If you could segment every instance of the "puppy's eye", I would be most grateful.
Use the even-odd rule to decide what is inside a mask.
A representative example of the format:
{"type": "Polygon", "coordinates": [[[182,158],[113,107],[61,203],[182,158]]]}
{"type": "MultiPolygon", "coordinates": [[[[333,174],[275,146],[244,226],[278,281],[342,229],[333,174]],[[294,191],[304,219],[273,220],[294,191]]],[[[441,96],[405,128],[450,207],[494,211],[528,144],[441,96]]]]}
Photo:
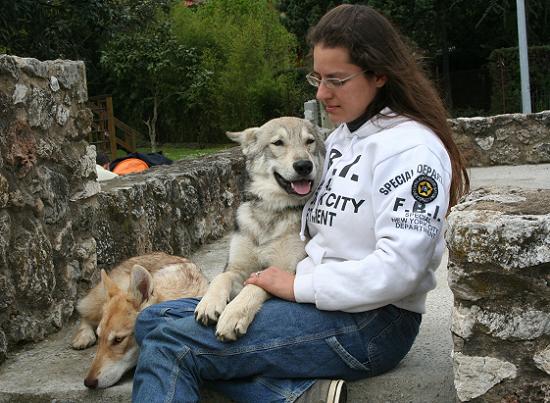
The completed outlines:
{"type": "Polygon", "coordinates": [[[112,344],[115,345],[119,344],[126,338],[124,337],[115,337],[112,344]]]}
{"type": "Polygon", "coordinates": [[[284,145],[284,144],[282,140],[278,140],[272,143],[272,144],[276,146],[280,146],[284,145]]]}
{"type": "Polygon", "coordinates": [[[315,140],[310,138],[311,139],[307,139],[306,142],[306,144],[309,145],[315,142],[315,140]]]}

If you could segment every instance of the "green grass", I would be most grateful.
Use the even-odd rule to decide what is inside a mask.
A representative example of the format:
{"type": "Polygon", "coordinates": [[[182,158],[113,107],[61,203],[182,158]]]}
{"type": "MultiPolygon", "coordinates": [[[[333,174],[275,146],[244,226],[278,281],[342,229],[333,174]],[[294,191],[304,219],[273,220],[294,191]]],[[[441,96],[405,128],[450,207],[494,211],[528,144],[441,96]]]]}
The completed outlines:
{"type": "MultiPolygon", "coordinates": [[[[175,161],[183,159],[203,156],[215,153],[237,145],[235,144],[214,145],[203,148],[191,147],[187,147],[183,145],[173,144],[164,144],[166,145],[157,146],[157,152],[162,151],[163,155],[172,160],[175,161]]],[[[151,151],[150,147],[138,147],[137,151],[141,153],[150,153],[151,151]]],[[[126,155],[126,152],[122,150],[117,150],[117,157],[122,157],[126,155]]]]}

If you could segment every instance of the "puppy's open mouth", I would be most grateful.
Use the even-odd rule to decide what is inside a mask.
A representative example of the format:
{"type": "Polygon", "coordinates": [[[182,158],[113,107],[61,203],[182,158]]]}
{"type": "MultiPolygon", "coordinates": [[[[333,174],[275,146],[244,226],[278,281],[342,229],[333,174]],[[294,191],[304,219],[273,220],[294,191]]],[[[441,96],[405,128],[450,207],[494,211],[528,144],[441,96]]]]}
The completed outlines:
{"type": "Polygon", "coordinates": [[[274,175],[277,182],[287,193],[292,194],[296,194],[300,196],[305,196],[309,194],[312,190],[313,180],[305,180],[289,181],[285,180],[282,176],[275,172],[274,175]]]}

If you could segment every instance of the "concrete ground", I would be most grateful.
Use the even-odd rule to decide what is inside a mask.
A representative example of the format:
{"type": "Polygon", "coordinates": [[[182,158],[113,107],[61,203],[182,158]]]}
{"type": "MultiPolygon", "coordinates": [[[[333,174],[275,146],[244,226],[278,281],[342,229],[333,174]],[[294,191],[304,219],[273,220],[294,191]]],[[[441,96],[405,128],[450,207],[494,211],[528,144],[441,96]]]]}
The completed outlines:
{"type": "MultiPolygon", "coordinates": [[[[438,287],[428,295],[427,313],[424,317],[419,336],[409,354],[397,368],[381,376],[358,382],[349,384],[349,402],[390,403],[449,403],[455,401],[451,357],[452,341],[449,329],[452,304],[452,294],[447,284],[446,256],[437,272],[438,287]]],[[[40,343],[25,346],[22,350],[12,355],[0,368],[0,402],[23,402],[27,403],[42,402],[70,403],[77,402],[129,402],[131,390],[131,373],[115,386],[104,390],[90,391],[84,387],[83,380],[94,353],[94,347],[83,351],[75,351],[68,347],[76,326],[72,325],[65,328],[40,343]]],[[[535,188],[550,188],[550,164],[523,166],[475,168],[470,170],[473,188],[490,185],[535,188]]],[[[192,256],[210,278],[224,268],[228,245],[228,236],[204,247],[192,256]]],[[[206,391],[203,401],[219,402],[223,400],[217,395],[206,391]]]]}

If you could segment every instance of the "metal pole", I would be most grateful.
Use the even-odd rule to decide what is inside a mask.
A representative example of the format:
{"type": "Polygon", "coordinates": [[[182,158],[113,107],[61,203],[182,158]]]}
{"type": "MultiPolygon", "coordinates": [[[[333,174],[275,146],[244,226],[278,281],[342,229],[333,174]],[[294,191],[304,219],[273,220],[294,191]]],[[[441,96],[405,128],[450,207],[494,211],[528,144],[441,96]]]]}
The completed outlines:
{"type": "Polygon", "coordinates": [[[524,0],[516,0],[517,10],[518,38],[518,43],[520,67],[521,83],[522,105],[523,113],[532,113],[531,104],[530,93],[529,74],[528,57],[527,36],[525,18],[525,9],[524,0]]]}

